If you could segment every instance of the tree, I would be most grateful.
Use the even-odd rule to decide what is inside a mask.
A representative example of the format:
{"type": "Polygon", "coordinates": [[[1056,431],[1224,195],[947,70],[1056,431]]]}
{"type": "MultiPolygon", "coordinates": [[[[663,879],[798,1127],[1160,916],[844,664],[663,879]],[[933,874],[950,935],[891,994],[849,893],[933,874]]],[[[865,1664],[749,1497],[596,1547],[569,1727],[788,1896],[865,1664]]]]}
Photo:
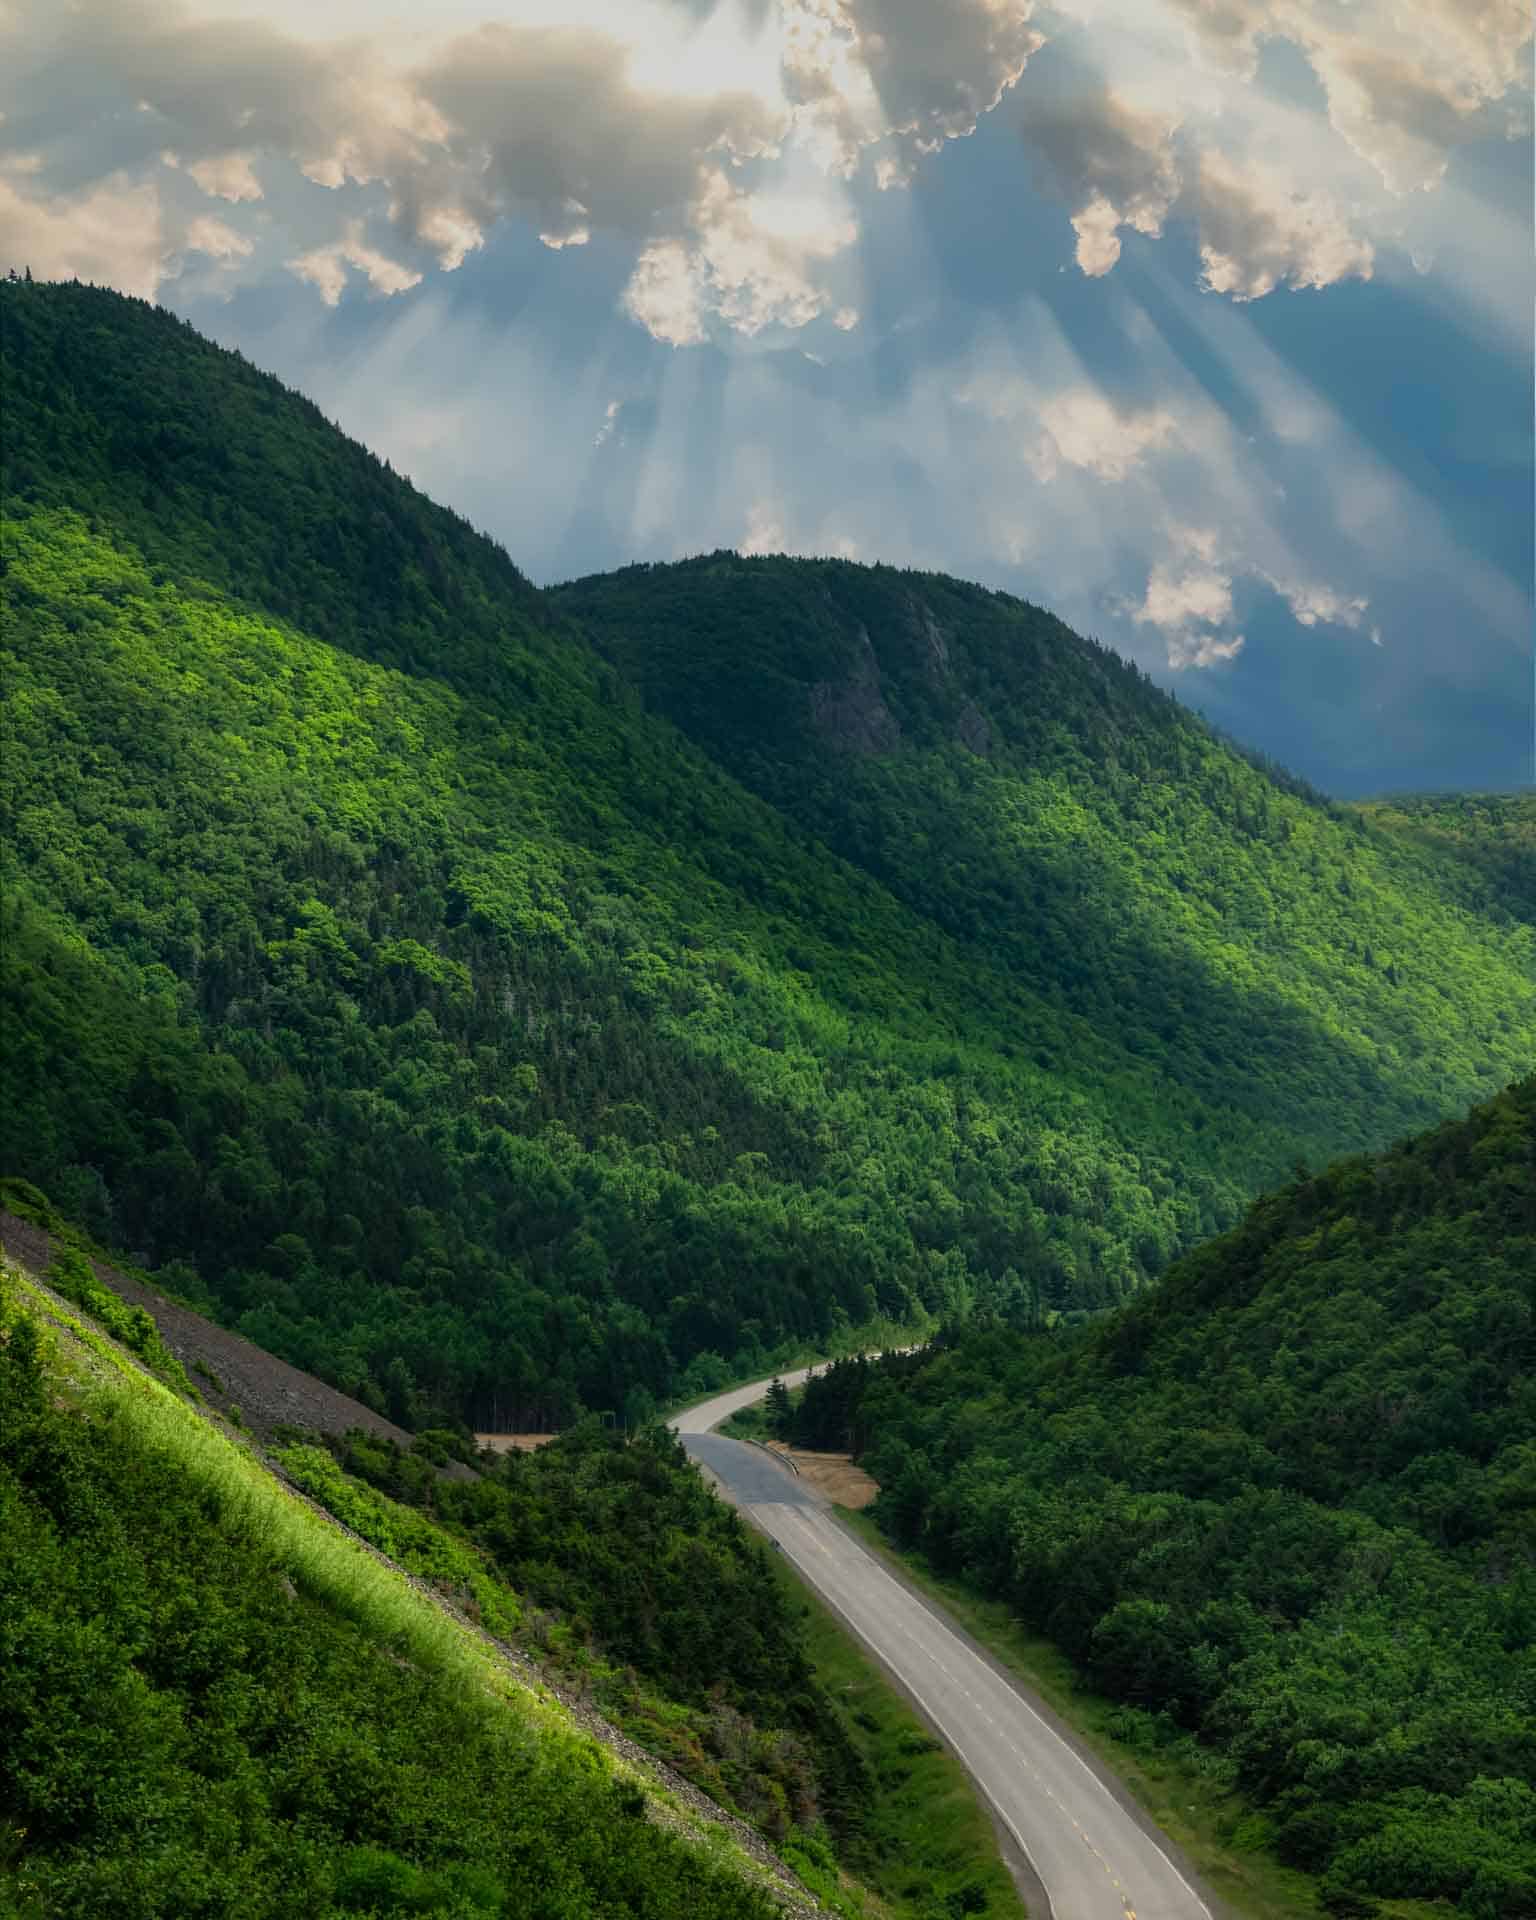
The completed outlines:
{"type": "Polygon", "coordinates": [[[765,1415],[768,1427],[776,1436],[786,1437],[790,1429],[793,1411],[788,1390],[780,1379],[775,1376],[767,1391],[765,1415]]]}

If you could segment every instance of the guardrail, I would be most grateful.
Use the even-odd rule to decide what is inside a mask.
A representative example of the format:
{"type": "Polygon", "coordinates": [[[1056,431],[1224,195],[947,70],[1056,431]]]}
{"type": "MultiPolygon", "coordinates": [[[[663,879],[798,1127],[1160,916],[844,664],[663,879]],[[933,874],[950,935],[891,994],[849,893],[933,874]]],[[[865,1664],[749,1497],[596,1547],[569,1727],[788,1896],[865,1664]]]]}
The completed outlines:
{"type": "Polygon", "coordinates": [[[790,1454],[780,1451],[764,1442],[749,1436],[739,1436],[746,1439],[748,1444],[758,1447],[782,1464],[787,1466],[796,1477],[800,1477],[800,1469],[790,1454]]]}

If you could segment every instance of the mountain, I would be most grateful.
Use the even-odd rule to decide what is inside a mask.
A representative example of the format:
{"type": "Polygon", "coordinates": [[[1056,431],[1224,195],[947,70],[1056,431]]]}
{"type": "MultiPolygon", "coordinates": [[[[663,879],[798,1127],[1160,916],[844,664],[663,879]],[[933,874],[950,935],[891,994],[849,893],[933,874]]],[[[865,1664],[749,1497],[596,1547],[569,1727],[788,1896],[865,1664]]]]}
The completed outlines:
{"type": "Polygon", "coordinates": [[[985,1587],[1068,1650],[1094,1685],[1131,1705],[1126,1731],[1154,1747],[1180,1735],[1263,1811],[1256,1836],[1319,1877],[1329,1912],[1371,1913],[1374,1898],[1446,1900],[1477,1920],[1536,1916],[1536,1079],[1530,1077],[1459,1120],[1376,1157],[1351,1157],[1261,1199],[1238,1228],[1178,1261],[1148,1295],[1073,1340],[972,1323],[908,1360],[837,1365],[807,1390],[794,1437],[811,1446],[856,1441],[884,1490],[875,1512],[897,1537],[985,1587]]]}
{"type": "Polygon", "coordinates": [[[800,1351],[847,1345],[874,1319],[918,1325],[983,1303],[1033,1317],[1124,1300],[1296,1160],[1387,1140],[1510,1078],[1536,1041],[1531,929],[1477,904],[1456,856],[1385,833],[1247,762],[1128,666],[1020,603],[924,575],[723,557],[540,594],[502,552],[325,423],[316,408],[163,312],[100,289],[0,285],[4,394],[6,867],[0,1002],[0,1161],[189,1303],[411,1428],[452,1420],[550,1428],[592,1407],[623,1419],[800,1351]]]}
{"type": "Polygon", "coordinates": [[[1299,1152],[1368,1144],[1443,1116],[1479,1083],[1489,1092],[1529,1060],[1533,946],[1505,927],[1490,939],[1487,888],[1471,900],[1430,844],[1410,846],[1268,766],[1251,762],[1117,655],[1080,638],[1038,607],[950,579],[880,567],[715,555],[670,566],[636,567],[572,584],[555,595],[645,698],[730,772],[956,942],[982,976],[1000,971],[1038,999],[1019,1046],[1085,1091],[1113,1080],[1136,1102],[1138,1135],[1253,1182],[1276,1176],[1299,1152]]]}

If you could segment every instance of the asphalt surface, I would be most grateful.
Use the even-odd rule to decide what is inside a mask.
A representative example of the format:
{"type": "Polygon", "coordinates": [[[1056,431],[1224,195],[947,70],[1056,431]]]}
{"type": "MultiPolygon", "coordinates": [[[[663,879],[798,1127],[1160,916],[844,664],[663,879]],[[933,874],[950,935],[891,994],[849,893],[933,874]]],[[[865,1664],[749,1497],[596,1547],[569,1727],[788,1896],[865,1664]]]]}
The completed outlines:
{"type": "MultiPolygon", "coordinates": [[[[676,1417],[672,1423],[688,1452],[709,1471],[750,1520],[775,1540],[795,1567],[903,1686],[966,1767],[1023,1853],[1048,1901],[1051,1920],[1215,1920],[1211,1909],[1184,1876],[1166,1845],[1047,1720],[931,1606],[899,1580],[840,1525],[825,1501],[767,1452],[710,1431],[720,1420],[763,1397],[767,1381],[723,1394],[676,1417]]],[[[803,1380],[804,1372],[782,1376],[788,1386],[803,1380]]]]}

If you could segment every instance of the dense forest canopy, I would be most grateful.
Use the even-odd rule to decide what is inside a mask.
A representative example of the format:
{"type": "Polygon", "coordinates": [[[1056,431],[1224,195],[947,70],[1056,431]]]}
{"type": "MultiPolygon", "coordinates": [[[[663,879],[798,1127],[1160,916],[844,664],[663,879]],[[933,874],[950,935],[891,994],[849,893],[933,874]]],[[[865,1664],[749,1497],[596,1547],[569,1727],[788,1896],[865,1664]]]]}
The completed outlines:
{"type": "Polygon", "coordinates": [[[718,554],[674,565],[638,567],[576,583],[556,593],[652,707],[673,719],[718,762],[973,953],[1081,1019],[1101,1043],[1094,1057],[1075,1031],[1029,1036],[1047,1063],[1103,1075],[1145,1062],[1199,1103],[1178,1120],[1199,1129],[1216,1112],[1236,1132],[1245,1173],[1277,1176],[1275,1123],[1301,1144],[1364,1145],[1444,1116],[1488,1068],[1487,1091],[1525,1065],[1530,1047],[1511,1038],[1529,1020],[1531,947],[1508,930],[1493,946],[1517,971],[1510,1005],[1464,970],[1471,912],[1502,919],[1495,889],[1448,888],[1446,865],[1231,748],[1118,655],[1079,638],[1040,608],[948,578],[875,567],[718,554]]]}
{"type": "Polygon", "coordinates": [[[1452,855],[1464,864],[1473,882],[1471,897],[1491,900],[1514,917],[1536,924],[1536,792],[1405,795],[1362,804],[1358,810],[1374,825],[1414,844],[1452,855]]]}
{"type": "Polygon", "coordinates": [[[925,575],[723,556],[541,595],[499,550],[326,424],[315,408],[163,312],[97,288],[4,285],[6,828],[2,1165],[264,1345],[418,1426],[442,1416],[548,1427],[595,1407],[628,1420],[796,1343],[826,1348],[875,1317],[911,1323],[984,1305],[1020,1320],[1104,1308],[1128,1297],[1297,1159],[1380,1142],[1510,1078],[1536,1040],[1532,940],[1453,853],[1405,842],[1248,763],[1126,665],[1023,604],[925,575]]]}
{"type": "Polygon", "coordinates": [[[1151,1740],[1191,1735],[1260,1805],[1282,1856],[1319,1874],[1336,1912],[1366,1912],[1373,1896],[1448,1899],[1479,1920],[1536,1916],[1536,1078],[1525,1080],[1461,1120],[1376,1157],[1352,1157],[1261,1200],[1240,1227],[1177,1262],[1153,1292],[1077,1335],[1030,1335],[980,1319],[903,1360],[840,1363],[811,1383],[794,1418],[802,1444],[858,1447],[883,1488],[876,1512],[895,1537],[982,1585],[1066,1648],[1095,1683],[1133,1708],[1126,1725],[1151,1740]]]}

